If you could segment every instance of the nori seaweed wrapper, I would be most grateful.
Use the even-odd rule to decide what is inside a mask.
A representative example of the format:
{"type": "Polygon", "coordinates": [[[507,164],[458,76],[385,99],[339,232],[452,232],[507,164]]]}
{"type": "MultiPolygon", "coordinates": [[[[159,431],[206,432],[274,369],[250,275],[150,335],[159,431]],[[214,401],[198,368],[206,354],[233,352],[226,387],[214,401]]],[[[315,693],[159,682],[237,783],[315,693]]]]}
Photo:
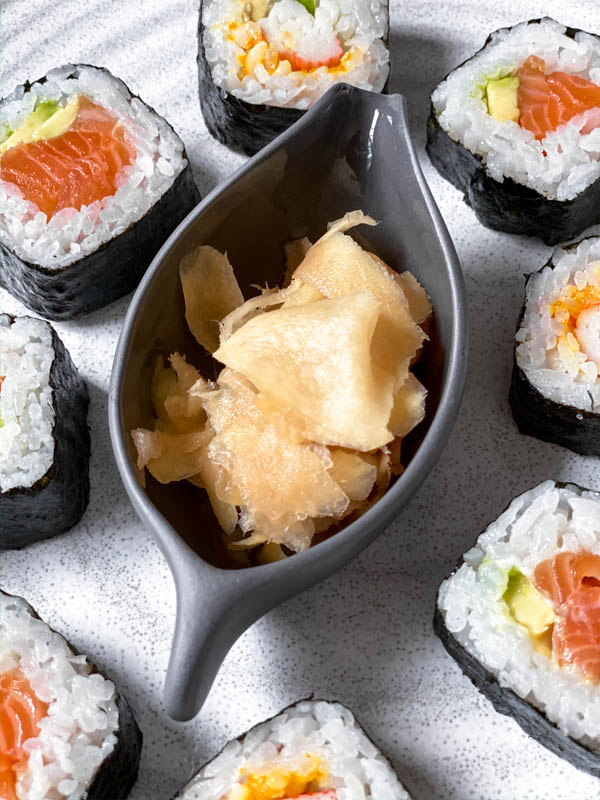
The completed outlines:
{"type": "MultiPolygon", "coordinates": [[[[252,732],[255,728],[271,722],[281,715],[294,708],[299,704],[303,702],[318,702],[335,703],[340,706],[351,712],[354,718],[356,725],[373,745],[381,757],[386,761],[390,768],[409,795],[410,794],[394,769],[388,757],[371,738],[352,710],[348,707],[336,700],[334,701],[321,698],[315,698],[312,694],[286,706],[271,717],[265,720],[259,722],[243,733],[236,737],[236,741],[243,742],[246,736],[252,732]]],[[[221,754],[233,739],[224,745],[222,749],[215,755],[194,771],[176,794],[172,796],[171,800],[181,800],[189,784],[194,778],[199,773],[207,766],[218,759],[221,754]]]]}
{"type": "MultiPolygon", "coordinates": [[[[118,728],[115,734],[117,741],[113,750],[101,763],[94,774],[85,795],[86,800],[125,800],[131,791],[137,779],[143,741],[143,737],[127,699],[120,693],[115,684],[116,702],[119,718],[118,728]]],[[[48,626],[53,633],[57,633],[67,644],[70,650],[76,655],[82,654],[67,641],[64,636],[48,626]]],[[[86,655],[87,662],[91,667],[91,674],[98,674],[107,679],[112,680],[97,669],[86,655]]],[[[30,612],[37,619],[41,619],[35,610],[27,603],[30,612]]],[[[0,589],[1,594],[10,597],[16,597],[5,592],[0,589]]]]}
{"type": "Polygon", "coordinates": [[[52,345],[54,354],[49,377],[52,393],[55,418],[52,433],[55,445],[53,462],[46,474],[30,487],[19,487],[0,493],[0,549],[15,549],[65,532],[79,521],[88,505],[90,488],[89,479],[90,438],[87,422],[89,399],[86,385],[74,365],[68,352],[54,329],[50,326],[52,333],[52,345]]]}
{"type": "MultiPolygon", "coordinates": [[[[584,229],[600,221],[600,178],[573,199],[565,201],[551,200],[534,190],[505,177],[500,183],[487,174],[482,157],[471,152],[442,129],[432,104],[427,125],[427,151],[432,163],[443,177],[464,193],[464,199],[473,209],[479,221],[486,227],[505,232],[539,237],[549,246],[578,236],[584,229]]],[[[568,27],[565,34],[572,39],[578,31],[568,27]]],[[[484,46],[472,58],[486,48],[491,40],[493,34],[488,37],[484,46]]],[[[542,21],[534,18],[529,24],[542,21]]],[[[452,70],[443,80],[456,71],[452,70]]]]}
{"type": "Polygon", "coordinates": [[[538,709],[520,697],[510,689],[500,686],[495,677],[467,651],[447,629],[441,611],[436,607],[433,622],[433,628],[445,648],[465,674],[482,694],[491,702],[497,712],[512,717],[525,733],[556,755],[566,760],[575,767],[596,777],[600,777],[600,753],[592,751],[583,744],[567,736],[538,709]]]}
{"type": "MultiPolygon", "coordinates": [[[[170,187],[140,219],[91,253],[62,268],[52,269],[30,262],[12,252],[5,244],[0,243],[0,284],[30,309],[42,316],[52,320],[68,320],[85,315],[114,301],[135,289],[153,258],[169,235],[200,200],[200,195],[194,182],[189,161],[184,148],[183,156],[188,162],[170,187]]],[[[122,88],[131,98],[135,97],[123,82],[116,78],[107,69],[101,69],[114,80],[118,80],[122,88]]],[[[77,76],[79,69],[89,65],[73,65],[70,75],[77,76]]],[[[28,82],[17,88],[15,94],[22,89],[27,93],[32,84],[28,82]]],[[[45,83],[45,77],[34,83],[45,83]]]]}
{"type": "MultiPolygon", "coordinates": [[[[294,108],[286,108],[273,105],[253,104],[236,97],[214,83],[210,66],[206,58],[204,43],[204,26],[202,20],[203,5],[208,0],[201,0],[200,4],[198,26],[198,53],[197,57],[200,105],[206,127],[213,137],[230,148],[249,156],[255,154],[302,117],[305,111],[294,108]]],[[[387,80],[382,92],[387,92],[387,80]]]]}
{"type": "MultiPolygon", "coordinates": [[[[600,456],[600,414],[561,403],[544,397],[529,380],[525,372],[517,363],[515,342],[512,374],[509,398],[512,414],[520,432],[538,439],[563,446],[579,454],[600,456]]],[[[522,325],[526,304],[526,300],[522,307],[517,328],[517,332],[522,325]]],[[[566,250],[575,249],[581,242],[577,242],[564,248],[566,250]]],[[[552,257],[542,268],[553,267],[552,257]]],[[[526,290],[530,279],[531,275],[526,278],[526,290]]]]}
{"type": "Polygon", "coordinates": [[[119,714],[119,727],[116,733],[117,742],[113,751],[100,765],[87,792],[86,800],[125,800],[131,791],[137,779],[143,739],[142,733],[138,726],[130,706],[126,698],[117,691],[116,701],[119,714]]]}

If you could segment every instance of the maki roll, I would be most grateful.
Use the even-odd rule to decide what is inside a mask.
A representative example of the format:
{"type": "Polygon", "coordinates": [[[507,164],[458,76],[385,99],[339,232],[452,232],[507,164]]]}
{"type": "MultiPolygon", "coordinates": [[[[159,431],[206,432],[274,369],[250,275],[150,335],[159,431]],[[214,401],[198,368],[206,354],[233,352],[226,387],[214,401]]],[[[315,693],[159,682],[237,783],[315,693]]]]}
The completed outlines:
{"type": "Polygon", "coordinates": [[[50,319],[63,320],[86,314],[132,291],[165,239],[200,199],[181,140],[166,121],[127,89],[124,83],[104,69],[82,65],[68,65],[52,71],[41,80],[18,87],[11,96],[0,101],[0,283],[30,309],[50,319]]]}
{"type": "Polygon", "coordinates": [[[87,424],[88,392],[67,351],[51,325],[44,321],[27,317],[13,318],[3,313],[0,317],[0,549],[17,548],[64,532],[77,523],[86,509],[89,498],[89,474],[90,438],[87,424]]]}
{"type": "Polygon", "coordinates": [[[506,511],[483,533],[457,569],[440,587],[434,621],[436,634],[464,672],[500,713],[510,715],[527,734],[577,768],[600,778],[600,494],[576,486],[547,481],[516,498],[506,511]]]}
{"type": "Polygon", "coordinates": [[[549,261],[540,271],[529,276],[526,285],[526,297],[516,336],[515,356],[510,394],[512,412],[520,431],[543,440],[559,444],[583,455],[600,455],[600,238],[594,237],[557,249],[549,261]]]}
{"type": "Polygon", "coordinates": [[[237,739],[230,741],[216,757],[202,768],[175,796],[180,800],[283,800],[296,797],[302,800],[382,800],[411,800],[388,762],[358,725],[351,711],[340,704],[321,700],[303,700],[285,709],[278,715],[258,725],[237,739]]]}
{"type": "Polygon", "coordinates": [[[372,0],[367,5],[361,0],[202,0],[200,9],[198,62],[200,99],[206,127],[214,137],[235,150],[252,155],[289,127],[333,84],[342,82],[377,92],[383,91],[389,74],[389,53],[387,48],[388,16],[388,0],[372,0]]]}
{"type": "Polygon", "coordinates": [[[461,190],[482,224],[498,230],[540,237],[551,245],[579,235],[586,227],[600,220],[600,38],[593,34],[568,28],[549,18],[526,22],[492,33],[482,50],[447,76],[434,90],[427,134],[427,150],[434,165],[443,176],[461,190]]]}
{"type": "Polygon", "coordinates": [[[113,683],[98,672],[85,656],[76,653],[62,636],[51,629],[24,600],[0,591],[0,795],[5,800],[125,800],[137,778],[142,737],[126,699],[118,693],[113,683]]]}

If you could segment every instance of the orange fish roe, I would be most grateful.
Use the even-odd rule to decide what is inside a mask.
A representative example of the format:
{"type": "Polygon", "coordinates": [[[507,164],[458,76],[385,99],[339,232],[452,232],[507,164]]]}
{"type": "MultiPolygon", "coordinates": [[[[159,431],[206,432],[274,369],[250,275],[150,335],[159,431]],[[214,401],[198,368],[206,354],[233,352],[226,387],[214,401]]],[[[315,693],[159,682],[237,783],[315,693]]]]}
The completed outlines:
{"type": "MultiPolygon", "coordinates": [[[[565,334],[570,333],[575,334],[577,326],[578,317],[581,312],[593,306],[600,305],[600,285],[589,284],[581,288],[574,285],[567,285],[562,291],[559,298],[550,306],[550,316],[559,320],[563,325],[565,329],[565,334]]],[[[600,279],[600,266],[597,273],[600,279]]]]}
{"type": "Polygon", "coordinates": [[[17,800],[16,785],[18,774],[27,767],[27,756],[23,749],[23,744],[29,739],[38,736],[40,720],[47,716],[48,706],[37,698],[22,670],[16,669],[0,674],[0,797],[4,800],[17,800]]]}
{"type": "Polygon", "coordinates": [[[240,65],[237,79],[242,80],[247,76],[252,74],[258,64],[262,65],[271,76],[281,64],[283,68],[282,74],[288,74],[292,71],[308,75],[318,69],[324,67],[331,74],[348,72],[356,55],[354,47],[345,53],[339,44],[339,51],[333,56],[319,60],[308,60],[291,50],[279,50],[267,41],[260,26],[253,22],[244,23],[230,22],[227,29],[227,39],[233,42],[245,52],[237,54],[237,60],[240,65]]]}
{"type": "Polygon", "coordinates": [[[242,778],[243,782],[236,787],[231,800],[279,800],[283,798],[296,798],[306,794],[319,793],[319,787],[328,777],[328,771],[317,757],[307,754],[307,762],[304,768],[294,769],[279,767],[248,773],[242,770],[242,778]]]}
{"type": "Polygon", "coordinates": [[[0,174],[3,180],[18,186],[26,200],[36,205],[49,219],[61,209],[72,208],[79,210],[84,206],[112,195],[117,191],[117,179],[123,168],[135,161],[136,153],[134,146],[126,140],[124,127],[120,121],[107,110],[84,97],[80,97],[78,114],[70,129],[61,135],[49,139],[16,145],[5,152],[0,159],[0,174]]]}

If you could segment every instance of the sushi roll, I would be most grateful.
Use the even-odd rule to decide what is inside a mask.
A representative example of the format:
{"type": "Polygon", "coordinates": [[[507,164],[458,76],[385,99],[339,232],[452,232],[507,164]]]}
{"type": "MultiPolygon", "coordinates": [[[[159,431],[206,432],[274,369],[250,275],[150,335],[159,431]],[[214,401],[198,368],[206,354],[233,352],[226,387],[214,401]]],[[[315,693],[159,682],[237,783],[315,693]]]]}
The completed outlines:
{"type": "Polygon", "coordinates": [[[539,271],[529,276],[526,285],[526,296],[516,336],[515,353],[510,395],[512,413],[521,432],[568,448],[583,455],[600,455],[600,237],[594,237],[557,249],[547,264],[539,271]]]}
{"type": "Polygon", "coordinates": [[[440,587],[434,619],[435,630],[448,652],[499,713],[510,715],[528,735],[579,769],[600,778],[600,494],[574,485],[547,481],[516,498],[506,511],[483,533],[457,569],[440,587]]]}
{"type": "Polygon", "coordinates": [[[540,237],[550,246],[579,235],[585,228],[600,220],[600,36],[566,27],[550,18],[526,22],[493,32],[482,49],[445,78],[432,93],[427,135],[427,149],[433,164],[444,177],[463,192],[482,225],[502,231],[540,237]]]}
{"type": "Polygon", "coordinates": [[[0,283],[31,310],[49,319],[66,320],[92,312],[133,290],[163,242],[200,199],[182,142],[167,122],[126,88],[123,82],[104,69],[83,65],[68,65],[51,71],[41,80],[19,86],[11,96],[0,101],[0,283]]]}
{"type": "Polygon", "coordinates": [[[2,313],[0,317],[0,549],[17,548],[64,532],[77,523],[86,509],[89,498],[89,474],[90,438],[87,424],[88,394],[86,386],[60,339],[50,324],[42,320],[25,317],[14,318],[2,313]]]}
{"type": "Polygon", "coordinates": [[[388,761],[378,750],[358,724],[351,711],[338,703],[319,700],[303,700],[285,709],[278,715],[258,725],[245,734],[227,744],[221,753],[199,770],[194,776],[176,795],[176,800],[286,800],[291,797],[305,800],[411,800],[388,761]]]}
{"type": "Polygon", "coordinates": [[[389,73],[389,53],[387,48],[388,16],[388,0],[372,0],[366,5],[363,0],[235,0],[202,0],[199,19],[198,44],[199,89],[202,111],[207,128],[214,137],[235,150],[251,156],[298,120],[305,111],[335,83],[342,82],[377,92],[384,91],[389,73]]]}
{"type": "Polygon", "coordinates": [[[0,591],[0,798],[6,800],[125,800],[136,780],[142,741],[142,736],[126,699],[118,693],[113,683],[98,672],[85,656],[75,652],[64,638],[49,627],[24,600],[0,591]]]}

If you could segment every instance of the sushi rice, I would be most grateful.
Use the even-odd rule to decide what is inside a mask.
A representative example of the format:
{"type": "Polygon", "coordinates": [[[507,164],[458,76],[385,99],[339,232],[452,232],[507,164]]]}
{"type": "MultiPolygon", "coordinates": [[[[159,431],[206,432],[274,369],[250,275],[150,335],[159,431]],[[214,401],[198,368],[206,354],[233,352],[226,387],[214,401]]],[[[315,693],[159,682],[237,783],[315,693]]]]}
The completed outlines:
{"type": "Polygon", "coordinates": [[[85,656],[74,654],[62,636],[52,631],[45,622],[36,617],[32,609],[24,600],[0,593],[0,673],[21,669],[39,700],[48,705],[48,714],[39,723],[39,735],[24,742],[23,748],[28,755],[27,770],[18,773],[16,790],[19,800],[83,800],[91,781],[103,761],[116,749],[119,715],[114,684],[94,671],[85,656]]]}
{"type": "Polygon", "coordinates": [[[388,6],[381,0],[320,0],[313,15],[297,0],[271,0],[265,5],[266,14],[258,23],[267,42],[272,43],[280,53],[288,41],[293,41],[306,62],[318,62],[329,55],[333,44],[334,49],[341,46],[345,54],[353,50],[354,56],[345,68],[328,69],[325,65],[305,70],[282,71],[281,66],[290,62],[282,59],[277,70],[268,71],[262,60],[245,74],[239,69],[246,52],[229,33],[229,22],[239,19],[246,0],[204,0],[202,14],[205,52],[214,83],[222,89],[249,103],[271,105],[302,110],[308,109],[333,84],[340,81],[365,89],[381,92],[389,75],[389,53],[385,44],[388,30],[388,6]]]}
{"type": "Polygon", "coordinates": [[[254,773],[262,775],[301,768],[308,756],[322,764],[326,773],[322,786],[312,787],[307,791],[318,793],[334,789],[338,800],[410,800],[409,795],[399,782],[390,765],[358,725],[351,711],[338,703],[305,700],[285,709],[282,713],[252,729],[244,736],[229,742],[218,756],[201,769],[177,795],[178,800],[220,800],[224,797],[241,799],[245,797],[245,776],[254,773]]]}
{"type": "Polygon", "coordinates": [[[537,564],[562,551],[600,553],[600,495],[573,485],[562,485],[547,481],[515,499],[508,508],[479,538],[475,546],[464,555],[464,561],[457,571],[440,586],[437,606],[444,619],[445,627],[452,637],[491,674],[502,688],[511,690],[539,710],[564,733],[594,751],[600,752],[600,685],[583,679],[577,671],[559,667],[550,657],[536,650],[525,628],[512,618],[503,599],[509,571],[514,568],[530,579],[537,564]]]}
{"type": "Polygon", "coordinates": [[[81,66],[72,77],[73,67],[69,65],[50,71],[45,80],[33,84],[27,92],[22,88],[0,104],[0,136],[11,130],[17,130],[34,108],[37,99],[57,101],[64,106],[78,95],[85,95],[92,101],[104,107],[124,124],[126,137],[134,144],[137,152],[134,163],[123,168],[117,193],[78,210],[66,208],[58,212],[48,221],[46,215],[27,202],[15,185],[0,180],[0,242],[22,259],[50,269],[62,268],[95,251],[102,245],[120,234],[141,218],[168,190],[188,163],[183,156],[183,144],[168,123],[139,99],[132,96],[121,81],[100,68],[81,66]]]}
{"type": "MultiPolygon", "coordinates": [[[[526,303],[522,320],[516,335],[516,363],[525,373],[528,380],[544,397],[557,403],[596,413],[600,413],[600,363],[592,342],[585,352],[586,341],[580,344],[579,325],[576,334],[565,332],[566,328],[554,310],[556,303],[570,291],[583,295],[590,295],[600,303],[600,238],[585,238],[575,246],[556,249],[550,263],[539,272],[531,275],[527,283],[526,303]]],[[[597,327],[599,319],[592,323],[596,328],[596,337],[600,337],[597,327]]]]}
{"type": "Polygon", "coordinates": [[[3,378],[0,390],[0,416],[2,423],[0,430],[0,491],[4,492],[19,487],[30,487],[45,475],[52,465],[54,457],[54,445],[53,430],[55,415],[53,405],[53,391],[49,381],[50,369],[55,355],[52,343],[52,328],[43,321],[27,317],[18,317],[13,323],[8,315],[0,315],[0,374],[3,378]]]}
{"type": "Polygon", "coordinates": [[[546,18],[539,21],[525,22],[510,29],[502,29],[492,34],[489,43],[477,54],[451,73],[436,89],[432,96],[432,104],[440,125],[445,132],[473,153],[482,157],[487,173],[499,183],[506,177],[534,190],[550,200],[566,201],[575,198],[600,177],[600,126],[587,133],[581,133],[587,122],[592,127],[600,123],[598,108],[593,108],[576,116],[537,142],[533,134],[512,120],[499,121],[490,114],[480,88],[487,78],[511,74],[532,55],[543,58],[548,72],[556,70],[565,71],[600,85],[600,38],[582,31],[576,32],[573,39],[566,35],[566,27],[551,19],[546,18]]]}

